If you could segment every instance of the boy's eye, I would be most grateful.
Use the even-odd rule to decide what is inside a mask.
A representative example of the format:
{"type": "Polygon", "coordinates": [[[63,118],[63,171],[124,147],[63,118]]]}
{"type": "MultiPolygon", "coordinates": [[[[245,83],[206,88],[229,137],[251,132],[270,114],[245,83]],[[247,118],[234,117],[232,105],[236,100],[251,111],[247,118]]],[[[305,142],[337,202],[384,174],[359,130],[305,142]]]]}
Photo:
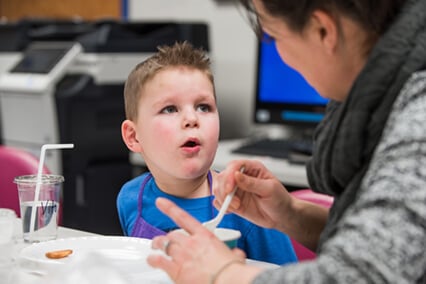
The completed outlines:
{"type": "Polygon", "coordinates": [[[212,109],[211,108],[209,105],[205,104],[202,104],[198,106],[197,109],[198,109],[202,112],[208,112],[212,109]]]}
{"type": "Polygon", "coordinates": [[[161,113],[173,113],[177,111],[177,108],[174,106],[168,106],[164,108],[161,111],[161,113]]]}

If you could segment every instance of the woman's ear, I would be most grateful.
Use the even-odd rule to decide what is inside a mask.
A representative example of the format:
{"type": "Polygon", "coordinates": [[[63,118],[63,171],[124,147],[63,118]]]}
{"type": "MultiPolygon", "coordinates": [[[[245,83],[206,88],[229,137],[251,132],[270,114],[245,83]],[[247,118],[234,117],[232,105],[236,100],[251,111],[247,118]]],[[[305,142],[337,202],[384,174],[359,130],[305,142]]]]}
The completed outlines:
{"type": "Polygon", "coordinates": [[[142,151],[142,148],[137,138],[136,127],[135,123],[130,120],[126,120],[122,123],[121,128],[122,138],[124,142],[130,151],[138,153],[142,151]]]}
{"type": "Polygon", "coordinates": [[[335,19],[329,14],[321,10],[317,10],[312,13],[312,27],[314,32],[321,44],[325,49],[327,53],[332,53],[336,50],[338,42],[339,37],[339,33],[338,24],[335,19]]]}

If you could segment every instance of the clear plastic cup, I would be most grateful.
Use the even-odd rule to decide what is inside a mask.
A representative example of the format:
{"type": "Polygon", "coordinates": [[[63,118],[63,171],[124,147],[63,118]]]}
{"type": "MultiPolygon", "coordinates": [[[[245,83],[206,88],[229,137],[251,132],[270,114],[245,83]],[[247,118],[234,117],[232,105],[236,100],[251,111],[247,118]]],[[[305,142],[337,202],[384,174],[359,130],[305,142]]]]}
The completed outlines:
{"type": "Polygon", "coordinates": [[[41,183],[38,191],[38,196],[36,195],[37,179],[37,175],[29,175],[19,176],[14,179],[14,181],[17,185],[19,195],[21,219],[22,219],[23,238],[25,242],[31,242],[29,243],[51,240],[57,238],[57,232],[59,217],[61,190],[64,177],[60,175],[43,174],[40,179],[41,183]]]}

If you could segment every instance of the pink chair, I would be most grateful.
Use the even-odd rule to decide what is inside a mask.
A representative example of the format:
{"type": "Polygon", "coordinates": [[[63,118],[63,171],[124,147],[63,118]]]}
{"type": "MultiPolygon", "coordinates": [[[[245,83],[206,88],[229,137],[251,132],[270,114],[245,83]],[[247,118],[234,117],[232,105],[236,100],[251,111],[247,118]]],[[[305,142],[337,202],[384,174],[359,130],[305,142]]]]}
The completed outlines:
{"type": "MultiPolygon", "coordinates": [[[[300,190],[296,190],[289,193],[297,198],[311,202],[325,207],[330,208],[333,203],[334,199],[332,196],[327,195],[314,192],[309,189],[304,189],[300,190]]],[[[310,260],[315,258],[316,254],[296,241],[291,239],[296,255],[299,261],[310,260]]]]}
{"type": "MultiPolygon", "coordinates": [[[[1,167],[0,174],[0,208],[8,208],[14,210],[19,218],[20,214],[20,210],[18,193],[17,189],[17,185],[13,182],[15,177],[20,175],[37,174],[39,161],[38,158],[27,152],[21,149],[8,146],[4,146],[0,145],[0,163],[1,167]]],[[[47,174],[51,172],[45,166],[42,172],[47,174]]]]}

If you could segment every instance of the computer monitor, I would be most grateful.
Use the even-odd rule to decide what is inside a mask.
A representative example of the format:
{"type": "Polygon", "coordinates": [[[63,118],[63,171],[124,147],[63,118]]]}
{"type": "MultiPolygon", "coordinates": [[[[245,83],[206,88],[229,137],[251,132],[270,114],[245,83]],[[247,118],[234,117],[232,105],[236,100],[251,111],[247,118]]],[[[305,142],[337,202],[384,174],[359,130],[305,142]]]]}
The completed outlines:
{"type": "Polygon", "coordinates": [[[257,85],[255,95],[254,121],[258,124],[277,124],[290,125],[307,128],[314,128],[324,116],[325,107],[328,100],[320,96],[306,81],[299,73],[284,63],[277,52],[274,41],[266,36],[260,41],[259,39],[257,57],[258,55],[257,74],[257,85]]]}

